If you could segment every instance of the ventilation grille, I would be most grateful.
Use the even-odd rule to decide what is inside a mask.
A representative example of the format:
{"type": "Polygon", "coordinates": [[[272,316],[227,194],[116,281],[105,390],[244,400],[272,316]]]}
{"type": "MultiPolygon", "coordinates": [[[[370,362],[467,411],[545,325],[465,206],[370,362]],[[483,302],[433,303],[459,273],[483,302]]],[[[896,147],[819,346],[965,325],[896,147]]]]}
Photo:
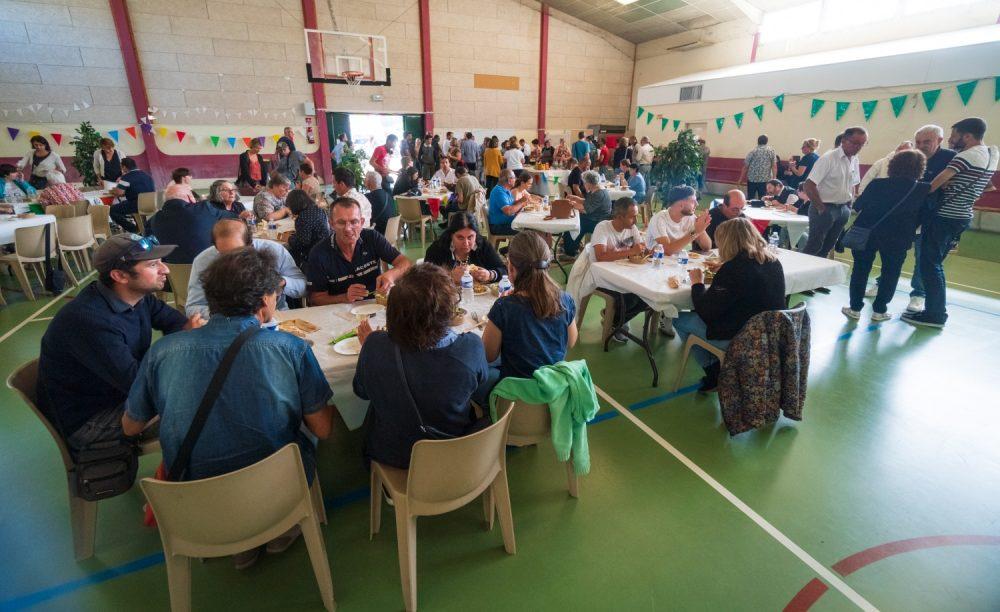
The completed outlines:
{"type": "Polygon", "coordinates": [[[701,99],[702,95],[702,85],[682,87],[680,90],[680,102],[691,101],[696,101],[701,99]]]}

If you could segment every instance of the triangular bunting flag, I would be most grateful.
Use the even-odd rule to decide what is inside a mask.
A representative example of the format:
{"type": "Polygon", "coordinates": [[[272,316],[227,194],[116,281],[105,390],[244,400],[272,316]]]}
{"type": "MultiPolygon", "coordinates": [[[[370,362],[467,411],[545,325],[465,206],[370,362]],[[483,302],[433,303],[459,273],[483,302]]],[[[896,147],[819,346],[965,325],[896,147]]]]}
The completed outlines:
{"type": "Polygon", "coordinates": [[[736,113],[733,117],[739,129],[740,127],[741,129],[743,118],[744,118],[744,114],[745,113],[741,112],[740,113],[736,113]]]}
{"type": "Polygon", "coordinates": [[[11,127],[7,127],[7,130],[12,141],[16,139],[19,132],[19,129],[11,127]]]}
{"type": "Polygon", "coordinates": [[[850,102],[836,102],[835,120],[838,121],[841,119],[848,109],[850,105],[850,102]]]}
{"type": "Polygon", "coordinates": [[[160,127],[157,131],[160,136],[165,138],[168,132],[168,131],[165,127],[160,127]]]}
{"type": "Polygon", "coordinates": [[[261,136],[256,139],[260,142],[261,146],[264,146],[266,143],[266,138],[267,137],[261,136]]]}
{"type": "Polygon", "coordinates": [[[175,133],[177,138],[179,142],[183,142],[185,135],[186,137],[186,132],[182,131],[176,131],[175,133]]]}
{"type": "Polygon", "coordinates": [[[235,146],[237,139],[234,137],[228,137],[227,140],[231,148],[235,148],[235,146]]]}
{"type": "Polygon", "coordinates": [[[134,126],[130,126],[125,128],[125,130],[133,139],[137,139],[137,134],[136,130],[134,126]]]}
{"type": "MultiPolygon", "coordinates": [[[[654,117],[654,114],[651,112],[647,112],[646,119],[646,124],[649,125],[654,117]]],[[[280,136],[276,135],[274,137],[277,142],[278,137],[280,136]]]]}
{"type": "Polygon", "coordinates": [[[721,132],[725,121],[725,117],[720,117],[715,119],[718,131],[721,132]]]}
{"type": "Polygon", "coordinates": [[[764,105],[760,105],[753,107],[753,111],[759,120],[762,120],[764,108],[764,105]]]}
{"type": "Polygon", "coordinates": [[[878,104],[878,100],[871,100],[867,101],[864,101],[861,103],[865,120],[868,121],[874,112],[878,104]]]}
{"type": "Polygon", "coordinates": [[[978,83],[978,80],[975,80],[957,85],[956,88],[964,105],[967,105],[973,94],[978,83]]]}
{"type": "Polygon", "coordinates": [[[637,107],[637,111],[636,118],[638,119],[642,117],[645,111],[643,107],[639,106],[641,107],[637,107]]]}
{"type": "Polygon", "coordinates": [[[661,131],[664,131],[669,123],[669,119],[665,118],[661,118],[661,131]]]}
{"type": "Polygon", "coordinates": [[[250,144],[252,139],[248,137],[246,137],[242,139],[244,143],[247,148],[250,148],[250,144]]]}
{"type": "Polygon", "coordinates": [[[998,77],[995,77],[995,101],[1000,101],[1000,76],[996,76],[998,77]]]}
{"type": "Polygon", "coordinates": [[[29,137],[41,136],[39,131],[31,130],[33,131],[29,131],[29,137]]]}
{"type": "Polygon", "coordinates": [[[931,112],[936,104],[941,92],[941,89],[936,89],[932,90],[928,90],[921,93],[922,98],[924,102],[928,112],[931,112]]]}
{"type": "Polygon", "coordinates": [[[119,131],[117,130],[111,130],[107,132],[108,136],[117,143],[119,139],[119,131]]]}
{"type": "Polygon", "coordinates": [[[825,104],[826,101],[822,99],[812,99],[810,118],[815,117],[825,104]]]}
{"type": "Polygon", "coordinates": [[[785,94],[781,94],[773,98],[774,103],[779,110],[779,112],[783,110],[784,98],[785,94]]]}
{"type": "Polygon", "coordinates": [[[676,132],[678,129],[681,122],[680,120],[673,120],[673,130],[676,132]]]}
{"type": "MultiPolygon", "coordinates": [[[[276,142],[281,138],[281,134],[274,134],[270,137],[272,138],[274,142],[276,142]]],[[[651,119],[652,112],[651,114],[650,112],[650,117],[647,117],[647,125],[651,119]]]]}
{"type": "Polygon", "coordinates": [[[904,95],[897,96],[890,98],[890,101],[895,117],[898,117],[902,111],[906,103],[909,96],[904,94],[904,95]]]}
{"type": "Polygon", "coordinates": [[[220,140],[220,137],[216,136],[210,136],[210,139],[214,147],[217,147],[220,140]]]}
{"type": "Polygon", "coordinates": [[[62,134],[60,133],[52,133],[51,135],[57,146],[61,145],[62,138],[62,134]]]}

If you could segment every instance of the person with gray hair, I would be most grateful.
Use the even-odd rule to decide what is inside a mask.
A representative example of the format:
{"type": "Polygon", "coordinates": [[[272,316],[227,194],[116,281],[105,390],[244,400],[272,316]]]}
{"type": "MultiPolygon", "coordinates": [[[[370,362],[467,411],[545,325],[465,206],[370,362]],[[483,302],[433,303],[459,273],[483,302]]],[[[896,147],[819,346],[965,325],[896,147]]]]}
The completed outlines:
{"type": "Polygon", "coordinates": [[[370,223],[373,228],[384,236],[387,228],[388,220],[396,214],[394,205],[390,196],[390,192],[384,189],[383,177],[377,172],[370,171],[365,174],[364,184],[368,192],[364,196],[370,204],[371,210],[371,218],[370,223]]]}
{"type": "Polygon", "coordinates": [[[512,227],[512,223],[515,217],[530,200],[530,195],[525,191],[520,198],[516,199],[513,193],[516,177],[513,171],[508,168],[500,172],[499,183],[490,191],[488,209],[488,218],[491,235],[513,235],[517,233],[512,227]]]}
{"type": "Polygon", "coordinates": [[[255,196],[253,204],[255,216],[260,220],[273,221],[287,217],[290,213],[289,209],[285,207],[285,199],[291,187],[291,181],[279,172],[273,172],[269,178],[266,189],[261,191],[255,196]]]}
{"type": "Polygon", "coordinates": [[[279,141],[276,148],[275,154],[271,161],[271,173],[277,172],[284,176],[290,183],[294,183],[299,174],[299,170],[301,165],[306,162],[306,157],[301,151],[291,150],[288,144],[283,141],[279,141]]]}
{"type": "Polygon", "coordinates": [[[843,132],[840,145],[824,154],[815,163],[809,177],[802,185],[810,200],[808,241],[802,252],[819,257],[826,257],[834,247],[839,235],[850,217],[851,204],[857,195],[857,187],[861,181],[858,155],[869,137],[864,127],[850,127],[843,132]]]}
{"type": "Polygon", "coordinates": [[[216,180],[210,185],[208,197],[209,204],[216,208],[226,212],[235,217],[243,219],[251,218],[253,215],[252,211],[248,211],[242,201],[238,200],[238,190],[234,184],[226,180],[216,180]]]}
{"type": "Polygon", "coordinates": [[[592,233],[599,223],[610,218],[612,205],[609,193],[600,187],[601,179],[597,172],[589,170],[582,174],[582,179],[585,195],[581,197],[574,195],[565,196],[580,213],[580,220],[581,228],[579,234],[574,240],[567,231],[563,237],[563,252],[566,257],[573,258],[577,255],[580,243],[585,235],[592,233]]]}

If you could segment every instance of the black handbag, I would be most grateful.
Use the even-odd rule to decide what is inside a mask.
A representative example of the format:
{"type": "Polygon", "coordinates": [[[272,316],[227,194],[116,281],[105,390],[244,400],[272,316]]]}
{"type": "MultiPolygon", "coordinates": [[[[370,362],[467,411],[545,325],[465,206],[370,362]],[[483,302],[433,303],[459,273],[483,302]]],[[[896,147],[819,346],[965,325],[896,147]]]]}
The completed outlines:
{"type": "Polygon", "coordinates": [[[66,285],[66,273],[63,268],[63,262],[61,254],[57,255],[57,268],[53,269],[51,262],[51,247],[50,243],[51,229],[51,223],[44,226],[44,249],[45,255],[44,272],[45,276],[44,281],[44,288],[48,291],[54,294],[60,294],[64,289],[66,285]]]}
{"type": "Polygon", "coordinates": [[[75,494],[86,501],[98,501],[122,494],[132,488],[137,474],[139,449],[136,440],[123,437],[115,440],[94,443],[74,453],[75,494]]]}
{"type": "Polygon", "coordinates": [[[899,206],[905,202],[914,189],[917,183],[915,182],[903,197],[894,205],[892,209],[870,227],[865,228],[857,226],[857,221],[843,234],[840,240],[842,247],[862,251],[869,249],[868,244],[873,230],[887,218],[891,216],[899,206]]]}
{"type": "Polygon", "coordinates": [[[425,424],[419,409],[412,394],[401,359],[401,353],[399,347],[393,343],[396,365],[402,381],[409,403],[417,417],[419,423],[418,428],[424,439],[439,440],[455,439],[457,436],[444,432],[432,426],[425,424]]]}

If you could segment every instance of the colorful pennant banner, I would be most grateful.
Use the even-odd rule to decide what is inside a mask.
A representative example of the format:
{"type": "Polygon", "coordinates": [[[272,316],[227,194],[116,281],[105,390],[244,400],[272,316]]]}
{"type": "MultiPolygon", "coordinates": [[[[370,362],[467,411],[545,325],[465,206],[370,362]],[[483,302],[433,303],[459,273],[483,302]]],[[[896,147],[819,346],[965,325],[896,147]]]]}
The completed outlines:
{"type": "Polygon", "coordinates": [[[867,101],[864,101],[861,103],[864,116],[866,121],[870,120],[870,119],[876,108],[878,104],[878,100],[871,100],[867,101]]]}

